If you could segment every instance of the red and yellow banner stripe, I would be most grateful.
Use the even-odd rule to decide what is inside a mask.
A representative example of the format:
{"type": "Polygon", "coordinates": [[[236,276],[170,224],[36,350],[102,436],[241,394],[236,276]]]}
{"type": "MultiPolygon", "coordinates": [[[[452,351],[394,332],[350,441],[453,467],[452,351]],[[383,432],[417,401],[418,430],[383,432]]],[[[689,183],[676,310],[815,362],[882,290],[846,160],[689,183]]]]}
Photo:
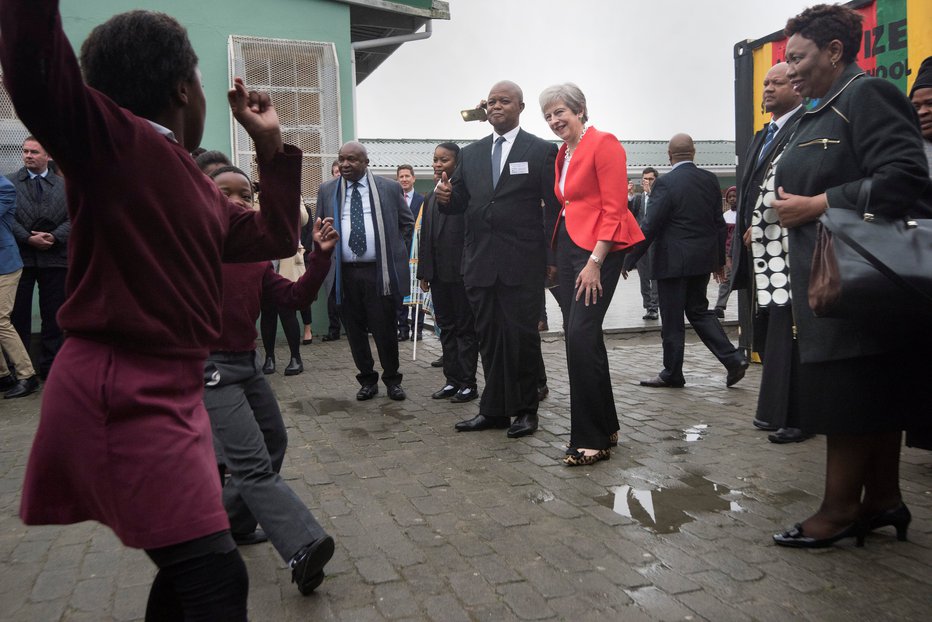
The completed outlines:
{"type": "MultiPolygon", "coordinates": [[[[864,17],[862,42],[858,57],[858,65],[870,74],[893,82],[907,94],[915,78],[915,73],[923,60],[932,54],[932,0],[876,0],[856,10],[864,17]]],[[[755,121],[753,126],[758,129],[770,121],[769,116],[760,109],[763,87],[762,83],[767,71],[775,64],[784,60],[786,39],[782,38],[776,41],[766,43],[753,51],[754,76],[753,95],[756,108],[753,112],[755,121]]]]}

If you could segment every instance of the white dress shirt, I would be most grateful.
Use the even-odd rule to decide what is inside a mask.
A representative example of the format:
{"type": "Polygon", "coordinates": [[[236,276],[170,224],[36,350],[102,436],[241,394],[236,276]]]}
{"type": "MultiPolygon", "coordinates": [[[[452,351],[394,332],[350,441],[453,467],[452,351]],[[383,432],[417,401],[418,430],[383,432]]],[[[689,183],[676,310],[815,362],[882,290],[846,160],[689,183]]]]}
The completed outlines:
{"type": "Polygon", "coordinates": [[[351,211],[352,189],[353,182],[349,182],[344,179],[340,182],[345,184],[345,200],[341,214],[342,263],[376,262],[376,245],[371,204],[368,185],[368,177],[365,175],[356,182],[360,185],[358,189],[362,199],[363,215],[363,220],[365,224],[366,244],[366,252],[361,256],[355,255],[349,245],[351,226],[351,211]]]}
{"type": "Polygon", "coordinates": [[[520,130],[520,127],[518,126],[502,135],[493,132],[492,139],[492,150],[490,150],[490,162],[492,151],[494,151],[495,143],[500,136],[505,138],[505,140],[501,145],[501,166],[500,173],[503,169],[516,137],[520,130]]]}

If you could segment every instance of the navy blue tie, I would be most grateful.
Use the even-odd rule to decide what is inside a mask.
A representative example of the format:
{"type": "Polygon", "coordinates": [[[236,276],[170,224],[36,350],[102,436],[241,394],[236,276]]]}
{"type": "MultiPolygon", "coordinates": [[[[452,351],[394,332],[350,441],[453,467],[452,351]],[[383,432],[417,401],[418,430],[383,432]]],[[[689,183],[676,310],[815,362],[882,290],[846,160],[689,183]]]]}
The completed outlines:
{"type": "Polygon", "coordinates": [[[367,249],[366,234],[362,201],[361,195],[358,189],[359,185],[356,181],[352,186],[351,205],[350,217],[351,217],[350,227],[349,246],[353,253],[358,257],[364,255],[367,249]]]}
{"type": "Polygon", "coordinates": [[[765,140],[762,146],[758,158],[758,162],[763,158],[774,138],[779,128],[778,127],[776,122],[772,121],[769,126],[765,138],[765,140]]]}
{"type": "Polygon", "coordinates": [[[43,191],[42,180],[41,176],[34,176],[35,192],[36,202],[41,202],[43,197],[43,191]]]}
{"type": "Polygon", "coordinates": [[[501,173],[502,153],[502,143],[505,142],[505,138],[501,136],[496,141],[493,149],[491,163],[492,171],[493,189],[497,186],[501,173]]]}

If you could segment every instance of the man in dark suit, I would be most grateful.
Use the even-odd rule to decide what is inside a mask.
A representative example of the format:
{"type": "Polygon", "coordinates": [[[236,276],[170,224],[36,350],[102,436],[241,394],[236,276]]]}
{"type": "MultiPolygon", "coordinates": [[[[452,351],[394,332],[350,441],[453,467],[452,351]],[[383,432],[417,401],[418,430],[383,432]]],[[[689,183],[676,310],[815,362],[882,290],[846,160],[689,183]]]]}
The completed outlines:
{"type": "MultiPolygon", "coordinates": [[[[421,340],[423,323],[425,318],[425,313],[422,308],[416,318],[415,306],[409,308],[400,297],[398,311],[398,341],[405,341],[410,338],[421,340]],[[414,325],[417,320],[416,331],[414,325]],[[411,318],[409,324],[409,314],[411,318]]],[[[402,188],[405,203],[412,215],[415,223],[424,201],[424,196],[414,190],[415,178],[413,167],[409,164],[402,164],[396,168],[396,178],[402,188]]],[[[409,243],[408,247],[409,257],[411,249],[409,243]]]]}
{"type": "MultiPolygon", "coordinates": [[[[763,108],[773,116],[771,122],[756,134],[741,162],[742,173],[739,187],[736,226],[736,238],[731,247],[732,268],[731,289],[748,289],[755,301],[751,308],[757,309],[752,255],[749,249],[752,216],[761,194],[761,188],[765,175],[775,157],[780,154],[794,132],[797,122],[805,112],[800,96],[793,88],[786,75],[788,67],[786,63],[777,63],[767,73],[763,82],[763,108]]],[[[773,306],[762,312],[754,312],[753,336],[756,351],[760,353],[764,363],[758,405],[753,423],[757,428],[775,432],[768,438],[775,443],[800,442],[810,437],[796,427],[790,402],[784,397],[790,393],[789,381],[793,344],[792,328],[793,320],[789,306],[773,306]]]]}
{"type": "Polygon", "coordinates": [[[730,387],[743,378],[748,362],[727,338],[713,311],[708,308],[707,291],[710,276],[713,272],[719,282],[724,278],[726,228],[721,209],[721,194],[717,178],[710,172],[697,168],[693,162],[695,147],[690,136],[678,133],[669,142],[668,153],[673,169],[654,184],[650,200],[650,215],[643,229],[645,240],[626,257],[623,275],[632,269],[648,247],[653,246],[652,275],[657,280],[662,331],[664,369],[653,379],[641,381],[640,385],[654,387],[681,387],[686,385],[682,370],[685,346],[684,313],[703,342],[728,370],[726,385],[730,387]]]}
{"type": "Polygon", "coordinates": [[[342,237],[334,255],[336,300],[358,372],[357,378],[361,386],[356,396],[358,400],[369,400],[378,393],[378,374],[375,370],[368,336],[369,331],[373,334],[383,372],[382,379],[392,400],[403,400],[406,396],[401,384],[396,327],[397,297],[409,294],[408,248],[413,230],[414,220],[404,201],[401,188],[397,182],[374,176],[369,172],[367,150],[362,144],[354,141],[344,144],[339,151],[340,176],[321,184],[318,195],[318,217],[334,217],[334,227],[342,237]]]}
{"type": "Polygon", "coordinates": [[[464,283],[475,317],[485,381],[478,416],[456,424],[457,431],[474,431],[495,428],[508,428],[508,437],[515,438],[533,433],[538,427],[538,381],[541,361],[540,338],[537,327],[540,311],[540,296],[546,272],[547,245],[544,224],[553,225],[559,205],[554,194],[554,166],[557,146],[519,129],[519,118],[524,106],[522,89],[512,82],[502,81],[493,86],[484,105],[495,133],[464,148],[452,181],[444,173],[435,192],[441,212],[449,214],[465,213],[464,283]]]}
{"type": "Polygon", "coordinates": [[[64,180],[49,169],[50,158],[42,145],[31,136],[22,143],[24,167],[11,176],[16,192],[16,217],[13,223],[13,232],[19,246],[23,267],[11,316],[11,320],[26,350],[30,350],[32,327],[32,311],[33,291],[38,283],[42,347],[37,366],[38,375],[44,379],[48,374],[55,356],[62,345],[63,335],[55,317],[65,298],[65,283],[68,263],[67,244],[72,228],[66,202],[64,180]]]}
{"type": "MultiPolygon", "coordinates": [[[[645,253],[636,264],[640,284],[643,306],[646,312],[642,319],[647,320],[658,320],[658,306],[659,306],[656,280],[651,276],[650,267],[650,253],[645,253]]],[[[641,181],[643,192],[635,195],[629,201],[629,209],[634,216],[639,226],[643,229],[646,223],[649,204],[649,198],[652,188],[658,177],[657,171],[652,167],[648,167],[643,170],[641,181]]]]}

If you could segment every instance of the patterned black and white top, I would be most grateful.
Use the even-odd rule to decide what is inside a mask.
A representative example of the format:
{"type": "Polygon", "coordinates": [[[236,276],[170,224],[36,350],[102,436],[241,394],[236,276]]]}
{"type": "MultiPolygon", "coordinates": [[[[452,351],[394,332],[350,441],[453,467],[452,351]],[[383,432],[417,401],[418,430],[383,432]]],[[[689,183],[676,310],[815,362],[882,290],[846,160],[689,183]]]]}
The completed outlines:
{"type": "Polygon", "coordinates": [[[751,226],[751,247],[757,302],[760,307],[783,306],[790,304],[789,265],[787,230],[779,224],[776,210],[771,207],[772,201],[776,198],[775,187],[775,176],[781,153],[773,161],[765,177],[752,215],[751,226]]]}

